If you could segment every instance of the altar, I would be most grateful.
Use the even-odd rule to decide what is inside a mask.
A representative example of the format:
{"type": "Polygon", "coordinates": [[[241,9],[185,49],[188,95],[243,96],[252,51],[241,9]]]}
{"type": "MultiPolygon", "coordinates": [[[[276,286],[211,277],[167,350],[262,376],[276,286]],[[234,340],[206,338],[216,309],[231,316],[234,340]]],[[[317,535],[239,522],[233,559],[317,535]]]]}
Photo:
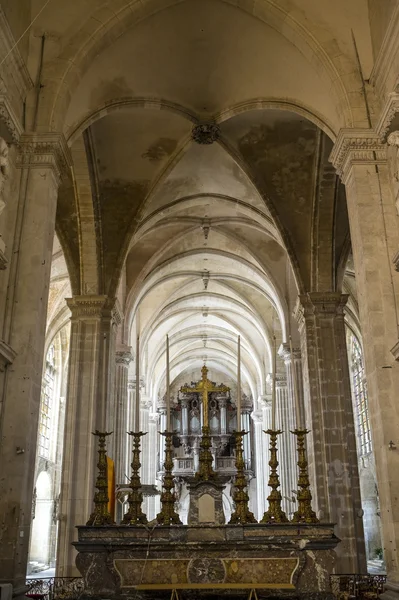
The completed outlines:
{"type": "Polygon", "coordinates": [[[106,598],[118,600],[133,598],[171,598],[174,589],[180,598],[194,598],[216,596],[248,598],[253,589],[259,598],[294,598],[306,600],[333,599],[330,589],[330,577],[334,563],[334,549],[339,540],[335,537],[333,525],[327,524],[298,525],[286,524],[250,524],[246,525],[200,526],[175,525],[171,526],[103,527],[78,527],[78,541],[74,544],[79,553],[76,563],[83,576],[85,584],[84,598],[106,598]]]}
{"type": "Polygon", "coordinates": [[[299,426],[291,433],[297,440],[298,463],[297,509],[290,520],[282,509],[277,454],[278,437],[282,432],[273,424],[266,432],[270,441],[270,467],[268,508],[258,524],[249,507],[248,483],[243,443],[248,432],[241,428],[240,413],[241,395],[237,397],[237,425],[233,432],[235,468],[230,484],[233,510],[227,524],[223,510],[222,496],[227,478],[214,470],[215,457],[212,452],[212,432],[209,426],[209,399],[213,393],[227,393],[230,389],[207,379],[208,370],[204,364],[201,380],[181,389],[186,394],[197,394],[202,401],[203,419],[198,470],[187,478],[190,500],[187,525],[183,524],[177,511],[173,462],[175,432],[170,422],[170,401],[167,397],[168,417],[166,430],[161,432],[165,455],[159,513],[151,523],[142,511],[143,491],[140,478],[140,444],[145,431],[128,432],[133,439],[132,470],[127,510],[120,525],[116,525],[108,504],[106,438],[112,433],[96,431],[99,442],[99,456],[94,509],[86,525],[78,527],[78,541],[73,544],[78,552],[76,564],[84,580],[83,600],[97,598],[113,600],[144,598],[186,598],[212,597],[263,598],[332,599],[330,580],[335,561],[334,549],[340,540],[334,535],[334,524],[319,522],[312,508],[305,440],[308,430],[299,426]]]}

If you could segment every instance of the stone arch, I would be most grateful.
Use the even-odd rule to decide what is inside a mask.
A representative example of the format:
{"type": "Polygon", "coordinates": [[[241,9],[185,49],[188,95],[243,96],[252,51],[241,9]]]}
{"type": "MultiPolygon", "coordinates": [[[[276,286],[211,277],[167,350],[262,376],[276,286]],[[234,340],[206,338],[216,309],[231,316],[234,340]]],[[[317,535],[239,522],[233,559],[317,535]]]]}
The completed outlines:
{"type": "MultiPolygon", "coordinates": [[[[150,0],[143,2],[120,0],[112,2],[112,8],[103,5],[98,11],[84,19],[79,32],[64,44],[64,49],[57,62],[48,67],[47,72],[48,87],[50,94],[42,108],[42,125],[59,130],[71,93],[81,78],[85,69],[92,61],[112,40],[143,19],[180,3],[184,0],[172,1],[150,0]]],[[[332,45],[337,45],[333,32],[326,32],[315,20],[310,23],[291,1],[284,9],[270,0],[258,0],[250,5],[243,0],[221,0],[226,4],[239,8],[279,32],[296,47],[301,54],[314,62],[320,72],[326,73],[331,83],[332,91],[340,105],[343,119],[341,126],[362,125],[353,118],[351,92],[360,90],[360,80],[356,72],[356,67],[351,58],[336,50],[333,56],[330,55],[332,45]]],[[[361,115],[360,120],[365,123],[365,115],[361,115]]]]}

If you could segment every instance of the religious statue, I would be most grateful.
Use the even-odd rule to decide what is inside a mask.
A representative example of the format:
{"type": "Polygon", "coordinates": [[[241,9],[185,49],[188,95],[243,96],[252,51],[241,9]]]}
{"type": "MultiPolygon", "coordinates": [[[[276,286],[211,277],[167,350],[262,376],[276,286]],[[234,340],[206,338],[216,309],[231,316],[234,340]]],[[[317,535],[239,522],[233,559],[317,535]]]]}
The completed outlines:
{"type": "Polygon", "coordinates": [[[3,192],[5,182],[8,177],[9,171],[9,150],[8,146],[6,142],[3,138],[0,138],[0,194],[4,193],[3,192]]]}

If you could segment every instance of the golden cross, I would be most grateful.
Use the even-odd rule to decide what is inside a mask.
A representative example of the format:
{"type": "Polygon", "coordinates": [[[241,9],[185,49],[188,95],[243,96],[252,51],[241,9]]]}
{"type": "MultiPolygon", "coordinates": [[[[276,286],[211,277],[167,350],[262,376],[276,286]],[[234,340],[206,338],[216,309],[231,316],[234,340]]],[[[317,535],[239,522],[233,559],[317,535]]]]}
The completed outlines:
{"type": "Polygon", "coordinates": [[[198,382],[195,383],[195,387],[184,386],[180,388],[180,392],[185,393],[197,393],[202,394],[203,412],[203,426],[208,428],[209,424],[208,401],[208,394],[214,392],[226,392],[230,391],[230,388],[224,385],[214,386],[212,382],[207,378],[208,370],[205,364],[201,369],[202,375],[202,379],[198,382]]]}

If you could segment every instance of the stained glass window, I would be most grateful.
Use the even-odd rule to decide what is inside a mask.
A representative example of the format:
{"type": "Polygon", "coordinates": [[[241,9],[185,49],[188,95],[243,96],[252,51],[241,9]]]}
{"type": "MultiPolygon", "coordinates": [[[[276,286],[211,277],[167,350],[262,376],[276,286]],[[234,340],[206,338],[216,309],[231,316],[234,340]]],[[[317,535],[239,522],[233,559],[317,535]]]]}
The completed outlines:
{"type": "Polygon", "coordinates": [[[51,417],[51,413],[54,391],[55,365],[55,352],[53,344],[49,349],[46,358],[46,362],[45,371],[42,384],[41,399],[41,407],[40,412],[38,452],[41,457],[45,458],[49,458],[50,448],[51,417]]]}
{"type": "Polygon", "coordinates": [[[365,378],[364,366],[362,349],[359,342],[355,336],[351,334],[350,346],[351,360],[352,380],[357,422],[358,426],[359,446],[360,455],[363,456],[371,452],[372,448],[369,415],[368,408],[367,385],[365,378]]]}

